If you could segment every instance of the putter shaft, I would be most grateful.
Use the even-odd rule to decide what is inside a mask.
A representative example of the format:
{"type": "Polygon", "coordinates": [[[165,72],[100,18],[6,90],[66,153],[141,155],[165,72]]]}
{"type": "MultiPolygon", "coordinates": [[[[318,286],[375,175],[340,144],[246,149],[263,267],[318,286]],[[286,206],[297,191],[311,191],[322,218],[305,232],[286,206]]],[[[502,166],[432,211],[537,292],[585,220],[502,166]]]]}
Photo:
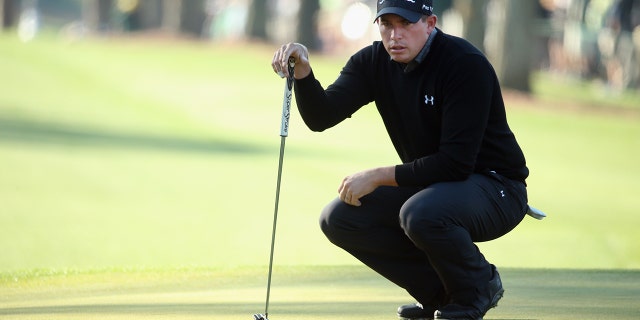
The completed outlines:
{"type": "Polygon", "coordinates": [[[276,190],[273,221],[271,242],[269,263],[268,274],[267,289],[264,315],[254,315],[255,320],[268,320],[268,311],[270,299],[271,281],[272,277],[276,230],[281,181],[285,146],[286,137],[288,136],[289,121],[294,78],[293,77],[295,62],[294,58],[290,57],[288,66],[289,76],[286,81],[284,92],[282,115],[280,136],[281,136],[280,150],[278,168],[276,190]]]}
{"type": "Polygon", "coordinates": [[[285,146],[286,136],[282,136],[281,139],[279,160],[277,177],[276,194],[275,198],[274,215],[273,221],[271,243],[269,265],[268,273],[267,290],[265,308],[265,315],[264,313],[265,320],[268,316],[268,311],[270,296],[271,282],[273,266],[273,261],[275,245],[275,239],[277,223],[277,217],[279,200],[281,180],[285,146]]]}

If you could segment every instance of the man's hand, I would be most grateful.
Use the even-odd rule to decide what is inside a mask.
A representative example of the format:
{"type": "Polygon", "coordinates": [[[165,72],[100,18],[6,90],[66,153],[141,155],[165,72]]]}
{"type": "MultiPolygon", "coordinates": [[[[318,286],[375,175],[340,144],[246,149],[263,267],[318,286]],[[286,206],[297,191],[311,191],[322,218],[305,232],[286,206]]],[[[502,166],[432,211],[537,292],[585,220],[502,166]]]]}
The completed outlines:
{"type": "Polygon", "coordinates": [[[362,171],[346,177],[343,180],[338,190],[339,198],[346,203],[355,206],[361,206],[360,198],[374,191],[377,187],[385,185],[390,186],[397,186],[397,182],[395,180],[395,166],[390,166],[388,167],[383,167],[362,171]]]}
{"type": "Polygon", "coordinates": [[[307,77],[311,71],[311,67],[309,61],[309,54],[307,49],[304,45],[297,43],[288,43],[279,48],[274,54],[272,62],[272,67],[275,73],[279,75],[282,78],[290,76],[288,70],[288,63],[289,57],[293,57],[295,60],[294,79],[301,79],[307,77]]]}

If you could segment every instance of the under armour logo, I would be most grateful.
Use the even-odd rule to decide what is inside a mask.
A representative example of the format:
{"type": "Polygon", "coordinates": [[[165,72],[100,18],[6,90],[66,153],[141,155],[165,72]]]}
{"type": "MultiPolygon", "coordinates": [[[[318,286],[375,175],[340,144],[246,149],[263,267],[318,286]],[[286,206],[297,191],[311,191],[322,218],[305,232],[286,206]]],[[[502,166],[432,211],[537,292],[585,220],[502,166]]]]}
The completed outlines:
{"type": "Polygon", "coordinates": [[[434,102],[435,97],[433,96],[425,95],[425,104],[427,105],[431,104],[433,106],[435,105],[434,102]]]}

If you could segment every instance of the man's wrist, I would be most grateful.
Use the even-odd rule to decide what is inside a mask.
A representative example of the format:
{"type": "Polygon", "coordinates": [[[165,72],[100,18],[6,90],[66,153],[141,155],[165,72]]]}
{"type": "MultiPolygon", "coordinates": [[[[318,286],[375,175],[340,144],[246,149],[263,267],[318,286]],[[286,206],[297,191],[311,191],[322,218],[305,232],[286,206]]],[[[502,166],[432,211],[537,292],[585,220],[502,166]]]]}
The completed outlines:
{"type": "Polygon", "coordinates": [[[300,80],[305,78],[309,76],[311,73],[311,69],[310,65],[296,65],[296,67],[294,70],[294,77],[296,80],[300,80]]]}
{"type": "Polygon", "coordinates": [[[396,186],[398,185],[395,178],[395,166],[388,166],[386,167],[381,167],[374,169],[376,173],[376,181],[378,185],[392,186],[396,186]]]}

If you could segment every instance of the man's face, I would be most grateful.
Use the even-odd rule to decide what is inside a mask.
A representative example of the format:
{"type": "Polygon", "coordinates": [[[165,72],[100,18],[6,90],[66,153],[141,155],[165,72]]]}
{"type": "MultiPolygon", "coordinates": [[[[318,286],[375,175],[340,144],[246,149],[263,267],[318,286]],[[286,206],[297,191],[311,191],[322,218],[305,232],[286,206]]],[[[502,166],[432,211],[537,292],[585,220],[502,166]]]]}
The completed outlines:
{"type": "Polygon", "coordinates": [[[402,63],[409,63],[414,59],[424,46],[430,34],[435,27],[436,17],[432,15],[424,19],[420,19],[414,24],[398,15],[392,14],[386,14],[378,18],[378,23],[381,36],[384,45],[392,60],[402,63]]]}

